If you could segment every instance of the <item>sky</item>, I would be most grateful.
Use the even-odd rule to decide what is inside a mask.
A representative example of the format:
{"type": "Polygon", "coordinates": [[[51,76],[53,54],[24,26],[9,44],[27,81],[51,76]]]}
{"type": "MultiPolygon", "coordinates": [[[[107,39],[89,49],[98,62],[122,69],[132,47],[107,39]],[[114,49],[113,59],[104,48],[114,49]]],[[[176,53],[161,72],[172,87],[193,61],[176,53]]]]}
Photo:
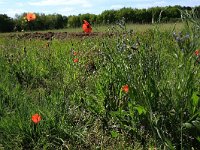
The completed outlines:
{"type": "Polygon", "coordinates": [[[10,17],[14,18],[16,14],[21,14],[25,12],[32,12],[39,13],[52,14],[56,13],[57,14],[61,14],[67,16],[71,15],[86,14],[84,13],[99,14],[105,10],[115,9],[119,9],[124,7],[141,8],[148,8],[156,6],[167,6],[171,5],[172,6],[176,5],[187,6],[199,6],[200,4],[200,0],[28,0],[30,1],[24,0],[0,0],[0,14],[6,14],[10,17]]]}

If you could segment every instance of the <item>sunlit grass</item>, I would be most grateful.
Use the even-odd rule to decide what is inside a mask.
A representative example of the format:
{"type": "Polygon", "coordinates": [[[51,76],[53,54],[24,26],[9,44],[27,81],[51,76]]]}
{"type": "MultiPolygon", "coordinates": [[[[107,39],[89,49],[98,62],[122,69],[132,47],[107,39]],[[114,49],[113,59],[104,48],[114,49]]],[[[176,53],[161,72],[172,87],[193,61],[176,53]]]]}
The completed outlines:
{"type": "MultiPolygon", "coordinates": [[[[142,32],[146,31],[150,29],[152,29],[156,26],[157,26],[162,30],[171,30],[175,28],[176,30],[180,30],[183,29],[183,23],[164,23],[160,24],[127,24],[126,27],[127,25],[127,30],[132,30],[136,32],[142,32]]],[[[112,25],[94,25],[93,28],[93,32],[108,32],[108,29],[112,27],[112,25]]],[[[69,28],[56,30],[52,30],[42,31],[45,32],[83,32],[81,27],[79,28],[69,28]]]]}

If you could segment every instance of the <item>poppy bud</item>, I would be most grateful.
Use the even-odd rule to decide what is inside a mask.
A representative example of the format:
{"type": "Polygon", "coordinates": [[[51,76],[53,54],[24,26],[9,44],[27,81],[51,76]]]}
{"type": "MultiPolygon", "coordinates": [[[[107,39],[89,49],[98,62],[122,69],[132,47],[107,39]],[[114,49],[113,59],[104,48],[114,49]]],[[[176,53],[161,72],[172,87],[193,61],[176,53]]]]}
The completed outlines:
{"type": "Polygon", "coordinates": [[[37,114],[32,115],[32,121],[36,124],[40,122],[41,120],[41,116],[40,115],[36,113],[37,114]]]}
{"type": "Polygon", "coordinates": [[[126,83],[126,85],[122,86],[122,91],[125,91],[123,92],[128,93],[129,89],[129,87],[126,83]]]}
{"type": "Polygon", "coordinates": [[[76,58],[73,60],[75,64],[76,63],[79,61],[78,58],[76,58]]]}
{"type": "Polygon", "coordinates": [[[195,53],[196,56],[200,55],[199,54],[199,50],[196,50],[195,53]]]}

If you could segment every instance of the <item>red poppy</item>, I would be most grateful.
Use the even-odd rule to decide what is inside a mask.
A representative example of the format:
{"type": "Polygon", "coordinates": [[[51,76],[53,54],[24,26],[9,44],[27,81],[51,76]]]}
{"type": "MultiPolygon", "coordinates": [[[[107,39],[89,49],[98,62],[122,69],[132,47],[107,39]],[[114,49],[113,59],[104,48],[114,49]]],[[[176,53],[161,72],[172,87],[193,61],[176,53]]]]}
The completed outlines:
{"type": "Polygon", "coordinates": [[[26,18],[28,21],[34,21],[36,19],[36,15],[33,13],[27,13],[26,18]]]}
{"type": "Polygon", "coordinates": [[[41,120],[41,116],[40,115],[36,113],[37,114],[32,115],[32,121],[36,124],[40,122],[41,120]]]}
{"type": "Polygon", "coordinates": [[[77,54],[77,52],[73,52],[73,55],[76,56],[77,54]]]}
{"type": "Polygon", "coordinates": [[[85,20],[83,20],[84,24],[83,22],[82,28],[85,33],[91,33],[92,32],[92,28],[90,24],[85,20]]]}
{"type": "Polygon", "coordinates": [[[195,53],[196,56],[199,56],[199,50],[196,50],[195,53]]]}
{"type": "Polygon", "coordinates": [[[128,93],[129,89],[129,87],[126,83],[126,85],[122,86],[122,91],[125,91],[123,92],[128,93]]]}
{"type": "Polygon", "coordinates": [[[75,64],[76,63],[79,61],[78,58],[76,58],[73,60],[75,64]]]}

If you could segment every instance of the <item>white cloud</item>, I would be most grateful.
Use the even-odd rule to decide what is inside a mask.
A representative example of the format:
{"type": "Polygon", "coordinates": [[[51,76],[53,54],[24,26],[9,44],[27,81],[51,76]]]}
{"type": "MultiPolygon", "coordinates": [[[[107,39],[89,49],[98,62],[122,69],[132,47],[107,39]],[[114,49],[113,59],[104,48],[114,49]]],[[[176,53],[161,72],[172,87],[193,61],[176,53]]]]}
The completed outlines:
{"type": "Polygon", "coordinates": [[[3,4],[4,2],[4,0],[0,0],[0,4],[3,4]]]}
{"type": "Polygon", "coordinates": [[[151,3],[157,0],[133,0],[133,2],[142,3],[151,2],[151,3]]]}
{"type": "Polygon", "coordinates": [[[2,10],[1,9],[0,14],[6,14],[11,17],[15,17],[16,14],[21,14],[25,12],[26,12],[26,10],[18,9],[5,9],[7,10],[2,10]]]}
{"type": "Polygon", "coordinates": [[[155,6],[163,6],[168,4],[164,1],[158,1],[152,4],[155,6]]]}
{"type": "Polygon", "coordinates": [[[66,16],[73,14],[78,14],[78,13],[74,8],[70,7],[67,7],[63,8],[59,10],[56,11],[56,13],[65,15],[66,16]]]}
{"type": "Polygon", "coordinates": [[[20,7],[22,7],[26,5],[25,3],[21,2],[16,2],[16,5],[20,7]]]}
{"type": "Polygon", "coordinates": [[[68,7],[63,7],[59,9],[51,10],[45,10],[41,12],[47,15],[50,14],[55,14],[53,13],[57,14],[60,14],[65,16],[76,15],[80,14],[81,12],[80,13],[79,9],[76,9],[72,7],[70,7],[66,6],[68,7]]]}
{"type": "Polygon", "coordinates": [[[92,7],[92,4],[88,1],[90,0],[43,0],[39,2],[29,2],[29,5],[36,6],[65,6],[63,5],[68,6],[74,6],[76,5],[80,7],[80,6],[83,7],[92,7]]]}
{"type": "Polygon", "coordinates": [[[171,4],[169,1],[168,3],[164,0],[160,1],[152,0],[141,0],[144,2],[142,3],[138,3],[131,7],[136,8],[142,9],[143,8],[148,8],[152,7],[161,6],[162,7],[163,6],[167,6],[171,4]]]}
{"type": "Polygon", "coordinates": [[[113,5],[109,8],[114,9],[119,9],[124,7],[124,5],[113,5]]]}

